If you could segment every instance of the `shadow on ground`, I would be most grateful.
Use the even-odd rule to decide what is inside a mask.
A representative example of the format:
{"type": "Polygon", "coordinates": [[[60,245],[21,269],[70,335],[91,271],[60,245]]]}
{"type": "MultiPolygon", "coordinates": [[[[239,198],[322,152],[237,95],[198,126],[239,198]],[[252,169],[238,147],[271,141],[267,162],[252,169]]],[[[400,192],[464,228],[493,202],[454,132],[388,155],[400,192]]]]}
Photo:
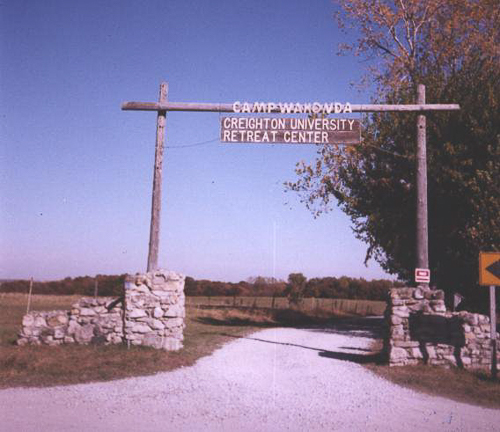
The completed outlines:
{"type": "MultiPolygon", "coordinates": [[[[338,348],[342,350],[357,351],[356,353],[339,351],[333,351],[315,347],[291,343],[276,341],[249,336],[236,336],[224,334],[226,336],[236,338],[242,338],[259,342],[317,351],[320,357],[360,364],[384,364],[381,352],[367,348],[344,346],[338,348]]],[[[296,326],[296,328],[303,329],[308,331],[337,334],[348,336],[363,337],[375,340],[379,340],[382,334],[383,318],[379,317],[369,317],[367,318],[351,318],[329,323],[327,327],[306,327],[296,326]]]]}

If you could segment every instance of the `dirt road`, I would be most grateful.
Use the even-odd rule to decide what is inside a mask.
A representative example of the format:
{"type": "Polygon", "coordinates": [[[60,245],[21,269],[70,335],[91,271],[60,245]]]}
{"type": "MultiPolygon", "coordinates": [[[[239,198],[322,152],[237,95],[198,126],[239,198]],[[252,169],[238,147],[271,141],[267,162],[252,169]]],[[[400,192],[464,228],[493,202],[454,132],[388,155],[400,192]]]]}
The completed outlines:
{"type": "Polygon", "coordinates": [[[486,409],[421,394],[394,385],[377,377],[358,364],[368,352],[371,335],[368,331],[347,329],[268,329],[246,338],[236,340],[191,367],[152,376],[102,383],[41,389],[9,389],[0,391],[0,431],[7,431],[191,431],[480,431],[500,431],[500,410],[486,409]]]}

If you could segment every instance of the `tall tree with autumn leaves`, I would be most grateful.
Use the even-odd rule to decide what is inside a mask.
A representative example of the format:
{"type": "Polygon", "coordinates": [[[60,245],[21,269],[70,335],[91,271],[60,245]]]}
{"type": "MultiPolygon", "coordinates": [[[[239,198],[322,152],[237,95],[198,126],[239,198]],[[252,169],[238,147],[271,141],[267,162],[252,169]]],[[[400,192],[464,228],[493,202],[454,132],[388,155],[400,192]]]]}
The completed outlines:
{"type": "MultiPolygon", "coordinates": [[[[470,300],[479,298],[477,287],[479,250],[500,250],[500,9],[497,0],[351,0],[338,0],[337,23],[347,32],[354,31],[358,38],[354,43],[340,45],[340,54],[351,54],[367,61],[366,82],[376,88],[375,103],[415,103],[417,84],[426,84],[428,103],[460,103],[462,111],[450,113],[428,113],[427,120],[429,255],[433,283],[449,292],[459,291],[470,300]]],[[[342,148],[324,146],[318,148],[318,158],[312,163],[301,162],[296,166],[297,180],[286,185],[297,193],[316,217],[336,203],[351,219],[355,235],[368,244],[366,259],[375,258],[385,270],[407,281],[411,281],[415,262],[415,114],[376,113],[364,118],[363,143],[357,146],[342,148]]]]}

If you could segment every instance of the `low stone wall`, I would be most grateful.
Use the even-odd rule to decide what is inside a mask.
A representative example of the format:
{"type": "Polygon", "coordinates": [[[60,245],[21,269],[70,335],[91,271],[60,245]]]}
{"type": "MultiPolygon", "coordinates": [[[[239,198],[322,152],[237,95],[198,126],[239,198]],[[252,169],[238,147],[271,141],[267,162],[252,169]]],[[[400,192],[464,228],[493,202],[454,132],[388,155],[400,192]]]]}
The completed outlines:
{"type": "Polygon", "coordinates": [[[82,344],[93,343],[113,344],[122,342],[123,334],[123,313],[120,299],[106,298],[83,298],[73,305],[71,311],[33,311],[24,316],[21,331],[17,342],[19,345],[36,344],[59,345],[65,343],[78,343],[82,344]]]}
{"type": "Polygon", "coordinates": [[[158,270],[158,271],[126,277],[123,296],[119,298],[82,298],[68,311],[33,311],[23,317],[22,326],[17,343],[21,345],[32,344],[58,345],[68,343],[90,344],[88,343],[142,345],[167,350],[179,350],[182,346],[185,311],[184,276],[173,272],[158,270]]]}
{"type": "MultiPolygon", "coordinates": [[[[440,290],[433,290],[423,287],[415,288],[395,288],[390,290],[390,296],[386,313],[387,334],[384,343],[384,349],[391,366],[423,364],[454,366],[474,369],[491,367],[492,347],[490,332],[489,316],[465,312],[450,312],[446,310],[444,299],[444,292],[440,290]]],[[[500,352],[498,358],[500,364],[500,352]]]]}

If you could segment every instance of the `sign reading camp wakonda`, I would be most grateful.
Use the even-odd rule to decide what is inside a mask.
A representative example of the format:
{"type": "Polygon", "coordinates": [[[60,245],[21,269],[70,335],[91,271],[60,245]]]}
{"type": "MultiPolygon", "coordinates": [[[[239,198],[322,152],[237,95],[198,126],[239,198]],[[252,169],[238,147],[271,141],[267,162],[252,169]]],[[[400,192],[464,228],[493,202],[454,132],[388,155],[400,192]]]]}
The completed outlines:
{"type": "Polygon", "coordinates": [[[237,101],[233,103],[233,111],[236,113],[265,113],[280,112],[283,114],[298,114],[302,113],[311,114],[329,114],[352,113],[352,108],[350,102],[342,103],[337,102],[325,103],[314,102],[312,103],[298,103],[252,102],[254,103],[237,101]]]}

